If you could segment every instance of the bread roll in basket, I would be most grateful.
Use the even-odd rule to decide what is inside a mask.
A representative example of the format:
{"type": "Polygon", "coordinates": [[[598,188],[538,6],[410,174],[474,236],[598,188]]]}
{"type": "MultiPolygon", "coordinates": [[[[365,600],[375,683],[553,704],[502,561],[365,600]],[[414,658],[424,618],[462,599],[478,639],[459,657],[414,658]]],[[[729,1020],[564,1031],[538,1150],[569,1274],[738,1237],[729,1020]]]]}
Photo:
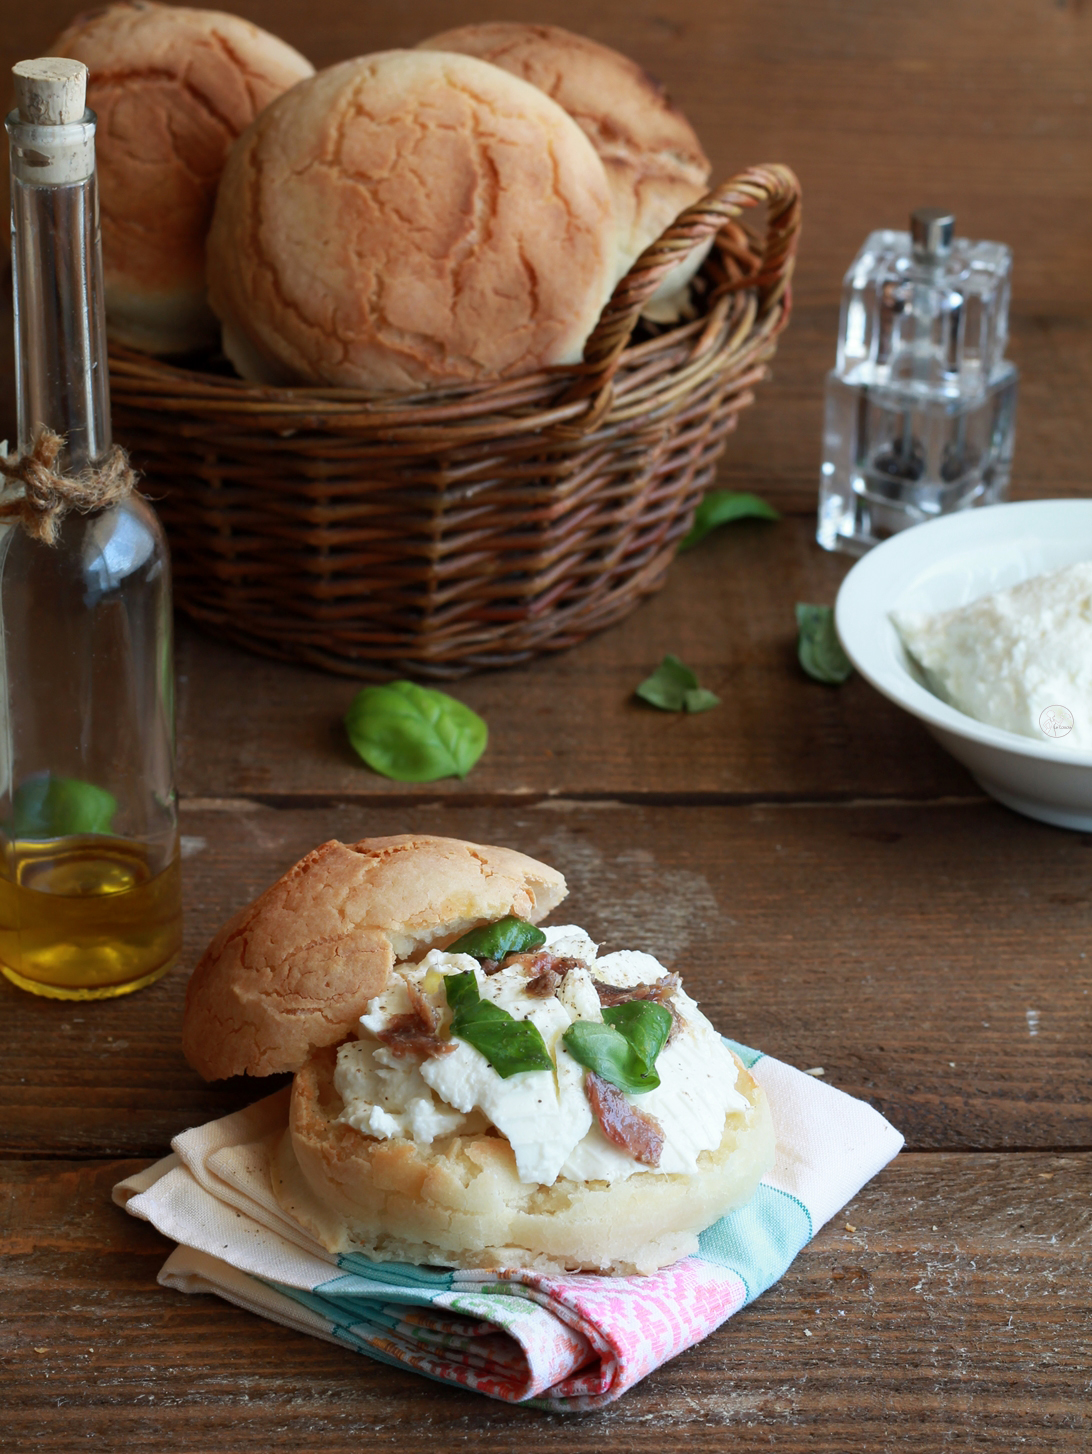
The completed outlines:
{"type": "Polygon", "coordinates": [[[661,585],[741,410],[751,403],[790,313],[790,280],[800,221],[800,186],[786,166],[749,168],[687,208],[618,283],[585,347],[583,361],[509,379],[380,398],[355,389],[260,385],[115,349],[110,356],[115,430],[146,479],[171,537],[176,601],[192,619],[221,637],[263,654],[359,678],[450,678],[564,648],[618,621],[661,585]],[[693,285],[693,316],[658,331],[638,319],[666,276],[712,238],[715,242],[693,285]],[[740,224],[747,212],[759,219],[758,231],[740,224]]]}

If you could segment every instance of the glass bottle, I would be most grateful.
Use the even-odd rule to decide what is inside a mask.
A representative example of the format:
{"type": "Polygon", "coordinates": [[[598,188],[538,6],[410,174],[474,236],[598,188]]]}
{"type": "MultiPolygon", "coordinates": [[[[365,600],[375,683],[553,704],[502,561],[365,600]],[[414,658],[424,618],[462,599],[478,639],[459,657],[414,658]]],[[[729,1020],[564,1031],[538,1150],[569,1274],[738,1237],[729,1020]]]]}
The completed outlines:
{"type": "Polygon", "coordinates": [[[1002,500],[1007,492],[1013,451],[1017,371],[1005,358],[1012,258],[1004,244],[955,237],[953,214],[923,207],[912,214],[910,232],[880,230],[869,235],[845,277],[837,362],[827,381],[817,538],[822,546],[858,554],[899,530],[949,512],[1002,500]]]}
{"type": "MultiPolygon", "coordinates": [[[[174,768],[174,681],[169,557],[163,530],[150,506],[136,492],[100,510],[64,515],[55,545],[34,540],[19,523],[0,526],[0,970],[10,981],[38,995],[81,1000],[123,995],[150,983],[171,968],[181,945],[181,892],[174,768]]],[[[40,425],[66,439],[54,471],[71,474],[96,465],[112,448],[94,149],[95,116],[83,106],[87,70],[78,63],[49,59],[15,67],[18,107],[6,120],[10,140],[19,454],[29,451],[40,425]]]]}

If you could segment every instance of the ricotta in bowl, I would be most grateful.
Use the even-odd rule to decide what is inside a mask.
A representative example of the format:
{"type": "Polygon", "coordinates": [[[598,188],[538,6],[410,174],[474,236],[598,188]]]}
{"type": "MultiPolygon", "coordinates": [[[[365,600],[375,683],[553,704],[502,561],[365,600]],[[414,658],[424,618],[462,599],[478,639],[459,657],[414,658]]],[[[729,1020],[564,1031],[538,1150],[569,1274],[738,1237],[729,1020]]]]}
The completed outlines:
{"type": "Polygon", "coordinates": [[[1092,749],[1092,561],[1074,563],[981,597],[955,609],[937,612],[895,610],[890,614],[907,651],[921,669],[928,687],[940,698],[974,719],[1039,741],[1048,736],[1067,749],[1092,749]]]}
{"type": "MultiPolygon", "coordinates": [[[[1079,646],[1079,660],[1056,652],[1050,637],[1061,629],[1061,617],[1051,617],[1042,630],[1004,618],[1006,608],[1019,610],[1018,588],[1092,561],[1092,498],[1016,502],[957,512],[897,533],[859,559],[842,582],[835,609],[836,629],[847,655],[865,680],[924,724],[942,746],[968,768],[982,788],[1004,804],[1041,821],[1083,832],[1092,831],[1092,742],[1076,737],[1078,716],[1084,736],[1088,729],[1087,650],[1079,646]],[[952,704],[968,683],[961,680],[984,661],[999,674],[1002,654],[1006,661],[1008,709],[1022,714],[1023,727],[999,726],[968,713],[993,707],[952,704]],[[933,650],[942,652],[950,672],[947,684],[941,682],[936,658],[930,678],[929,661],[933,650]],[[964,635],[982,640],[972,649],[964,635]],[[1050,700],[1038,707],[1040,689],[1050,700]],[[905,641],[895,621],[908,628],[905,641]]],[[[1068,622],[1065,640],[1088,641],[1079,622],[1068,622]]]]}

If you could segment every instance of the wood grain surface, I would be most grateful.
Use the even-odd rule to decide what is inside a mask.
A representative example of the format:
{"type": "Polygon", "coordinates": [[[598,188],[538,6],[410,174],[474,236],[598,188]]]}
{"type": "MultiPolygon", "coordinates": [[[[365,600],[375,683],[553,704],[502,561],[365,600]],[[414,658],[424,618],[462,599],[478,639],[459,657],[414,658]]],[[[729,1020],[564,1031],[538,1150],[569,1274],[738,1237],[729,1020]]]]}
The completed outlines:
{"type": "MultiPolygon", "coordinates": [[[[222,922],[318,842],[420,830],[516,846],[561,868],[572,892],[552,920],[579,923],[606,946],[645,948],[681,971],[708,1015],[725,1033],[803,1068],[823,1066],[829,1081],[875,1104],[917,1148],[1092,1148],[1092,1099],[1087,1072],[1092,1030],[1092,966],[1087,931],[1092,891],[1092,839],[1024,821],[992,803],[836,807],[802,804],[763,804],[737,808],[550,801],[522,807],[467,807],[442,800],[417,806],[343,803],[330,808],[271,809],[248,804],[184,809],[188,965],[222,922]]],[[[160,1156],[175,1132],[257,1096],[265,1084],[240,1080],[224,1088],[204,1086],[181,1058],[179,1038],[185,975],[180,971],[132,998],[87,1006],[54,1004],[1,985],[8,1049],[0,1069],[0,1152],[160,1156]]]]}
{"type": "MultiPolygon", "coordinates": [[[[1092,162],[1092,18],[1085,0],[931,0],[739,0],[724,6],[709,0],[596,0],[510,0],[490,7],[464,0],[379,0],[364,7],[337,0],[233,0],[229,8],[282,36],[320,67],[368,51],[410,46],[439,31],[484,17],[550,23],[581,31],[628,54],[663,81],[697,129],[719,180],[755,162],[783,161],[798,171],[807,201],[806,241],[798,279],[803,302],[837,303],[841,276],[867,233],[877,226],[904,226],[912,206],[952,205],[964,235],[1003,239],[1016,251],[1016,311],[1065,315],[1092,307],[1092,274],[1087,209],[1092,162]]],[[[43,52],[80,6],[71,0],[4,1],[0,69],[5,76],[14,60],[43,52]]]]}
{"type": "MultiPolygon", "coordinates": [[[[1092,12],[1086,0],[908,0],[736,0],[730,7],[703,0],[633,4],[631,0],[599,0],[592,10],[574,0],[510,0],[487,10],[490,18],[547,21],[583,31],[631,55],[664,81],[695,124],[719,180],[756,161],[785,161],[804,184],[805,223],[795,284],[796,316],[779,345],[773,377],[730,441],[719,477],[726,486],[761,490],[788,510],[813,513],[817,491],[823,380],[834,359],[841,278],[869,230],[904,226],[911,207],[936,202],[956,209],[959,232],[1008,242],[1015,255],[1011,354],[1022,370],[1013,489],[1015,498],[1086,493],[1092,446],[1092,413],[1083,404],[1092,390],[1092,89],[1092,12]]],[[[233,0],[228,7],[281,35],[321,66],[364,51],[409,45],[439,30],[482,18],[484,10],[466,0],[382,0],[363,8],[341,0],[233,0]]],[[[0,1],[0,76],[18,59],[43,52],[79,7],[71,0],[0,1]]],[[[10,350],[0,354],[6,386],[0,389],[0,438],[13,435],[10,350]]]]}
{"type": "MultiPolygon", "coordinates": [[[[663,592],[620,625],[574,649],[509,672],[483,674],[455,685],[454,692],[487,719],[491,735],[487,752],[466,783],[453,779],[429,786],[428,795],[450,800],[557,795],[617,795],[710,801],[977,796],[980,789],[919,725],[856,678],[837,691],[806,678],[796,661],[795,601],[832,603],[850,561],[816,548],[811,520],[790,519],[778,523],[744,522],[721,531],[678,559],[663,592]],[[634,698],[634,690],[668,651],[682,658],[723,701],[719,710],[692,717],[662,712],[634,698]]],[[[270,802],[292,802],[306,796],[406,800],[407,788],[368,771],[349,745],[341,721],[360,684],[247,656],[185,628],[178,655],[182,792],[188,797],[259,796],[270,802]]]]}
{"type": "MultiPolygon", "coordinates": [[[[806,208],[794,317],[758,403],[729,442],[719,483],[764,494],[792,518],[730,528],[678,561],[664,591],[611,633],[519,671],[470,679],[455,690],[490,722],[490,749],[469,779],[415,788],[380,780],[354,759],[339,725],[355,685],[248,657],[180,627],[179,736],[187,918],[182,964],[158,985],[123,1001],[61,1006],[0,987],[0,1449],[292,1450],[436,1449],[658,1451],[684,1440],[699,1451],[866,1454],[951,1448],[1083,1452],[1092,1442],[1092,1094],[1092,837],[1043,827],[995,806],[923,730],[856,679],[837,691],[804,680],[794,660],[793,602],[831,602],[849,562],[819,551],[813,540],[823,379],[833,359],[841,276],[867,232],[927,202],[954,206],[962,233],[1005,240],[1016,252],[1011,351],[1022,372],[1013,495],[1087,495],[1092,447],[1092,8],[1083,0],[734,0],[508,2],[488,15],[568,24],[629,53],[666,82],[701,132],[717,178],[763,159],[788,162],[802,178],[806,208]],[[185,1298],[154,1283],[168,1244],[109,1204],[109,1187],[184,1129],[270,1089],[244,1080],[206,1087],[182,1061],[178,1032],[187,971],[220,922],[316,842],[410,829],[510,843],[558,863],[572,888],[563,912],[613,946],[644,945],[676,963],[721,1028],[871,1101],[906,1133],[910,1149],[859,1195],[755,1305],[600,1414],[567,1418],[507,1407],[386,1368],[203,1297],[185,1298]],[[666,651],[678,653],[723,700],[717,712],[677,719],[634,702],[632,689],[666,651]]],[[[323,64],[484,17],[482,6],[440,0],[227,0],[323,64]]],[[[0,1],[0,67],[44,51],[77,7],[67,0],[0,1]]],[[[12,432],[11,362],[0,351],[0,439],[12,432]]]]}
{"type": "Polygon", "coordinates": [[[1088,1447],[1092,1418],[1086,1387],[1092,1336],[1088,1319],[1092,1160],[1088,1155],[918,1155],[903,1155],[821,1232],[778,1284],[709,1338],[660,1369],[601,1414],[565,1416],[503,1406],[466,1392],[433,1384],[249,1315],[208,1295],[186,1297],[157,1288],[153,1280],[170,1244],[109,1203],[110,1186],[135,1167],[125,1162],[0,1163],[0,1233],[8,1244],[0,1373],[6,1394],[0,1437],[28,1450],[40,1440],[51,1454],[132,1444],[155,1450],[349,1449],[544,1451],[638,1450],[656,1454],[680,1440],[699,1451],[912,1451],[929,1454],[950,1446],[992,1450],[1074,1451],[1088,1447]]]}

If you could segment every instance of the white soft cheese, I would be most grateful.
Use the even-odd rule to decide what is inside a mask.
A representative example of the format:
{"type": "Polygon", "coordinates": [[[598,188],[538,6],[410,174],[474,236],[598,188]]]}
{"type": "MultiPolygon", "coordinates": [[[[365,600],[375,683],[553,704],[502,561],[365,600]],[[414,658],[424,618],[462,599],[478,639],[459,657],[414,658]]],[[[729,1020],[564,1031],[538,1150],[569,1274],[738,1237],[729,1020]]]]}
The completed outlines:
{"type": "MultiPolygon", "coordinates": [[[[594,1119],[584,1088],[584,1070],[561,1042],[573,1021],[603,1019],[593,979],[625,987],[658,980],[667,970],[651,955],[629,950],[597,958],[597,945],[575,925],[545,931],[551,952],[585,961],[568,972],[556,997],[537,999],[526,994],[527,976],[518,966],[486,976],[472,957],[433,950],[418,964],[399,964],[384,994],[372,1001],[360,1022],[359,1040],[340,1049],[334,1082],[346,1106],[339,1119],[376,1138],[407,1137],[426,1145],[438,1137],[472,1133],[491,1123],[512,1145],[521,1181],[550,1185],[561,1175],[571,1179],[615,1181],[649,1169],[605,1138],[594,1119]],[[471,969],[481,994],[518,1019],[530,1019],[538,1028],[557,1068],[501,1077],[477,1049],[458,1039],[454,1052],[425,1059],[395,1056],[375,1038],[391,1018],[411,1009],[406,983],[411,981],[440,1013],[440,1035],[446,1035],[451,1020],[442,979],[471,969]]],[[[682,1025],[656,1062],[660,1088],[628,1099],[659,1122],[665,1138],[659,1173],[695,1172],[699,1155],[720,1145],[727,1113],[749,1106],[736,1087],[736,1063],[697,1005],[679,988],[672,999],[682,1025]]]]}
{"type": "MultiPolygon", "coordinates": [[[[692,999],[681,988],[676,990],[672,1002],[684,1025],[658,1056],[655,1067],[661,1083],[657,1089],[627,1099],[658,1122],[664,1134],[664,1144],[657,1172],[694,1174],[701,1151],[715,1149],[721,1142],[727,1112],[747,1109],[747,1099],[736,1089],[737,1067],[731,1053],[692,999]]],[[[565,1163],[562,1175],[579,1180],[616,1180],[639,1169],[630,1154],[610,1143],[595,1124],[565,1163]]],[[[657,977],[665,972],[657,963],[657,977]]]]}
{"type": "Polygon", "coordinates": [[[960,711],[980,721],[1042,741],[1053,741],[1060,748],[1092,748],[1092,562],[1083,562],[1036,577],[953,610],[938,613],[894,612],[891,617],[909,654],[920,664],[933,691],[960,711]]]}
{"type": "Polygon", "coordinates": [[[339,1119],[365,1134],[384,1139],[405,1137],[429,1146],[435,1139],[464,1130],[468,1118],[439,1099],[421,1076],[420,1064],[416,1057],[397,1057],[379,1043],[359,1040],[341,1047],[335,1072],[335,1086],[346,1107],[339,1119]]]}
{"type": "MultiPolygon", "coordinates": [[[[593,1116],[582,1086],[582,1073],[559,1042],[573,1020],[556,998],[536,999],[525,994],[527,976],[521,968],[503,969],[487,977],[475,966],[479,993],[520,1020],[529,1020],[537,1026],[548,1051],[557,1063],[557,1073],[551,1070],[521,1072],[503,1079],[476,1048],[459,1039],[455,1053],[430,1058],[423,1063],[421,1075],[442,1099],[464,1112],[479,1108],[512,1145],[521,1181],[550,1185],[555,1181],[569,1153],[590,1127],[593,1116]],[[578,1073],[569,1074],[565,1061],[569,1061],[578,1073]]],[[[432,951],[421,964],[447,972],[442,960],[455,957],[432,951]]]]}

